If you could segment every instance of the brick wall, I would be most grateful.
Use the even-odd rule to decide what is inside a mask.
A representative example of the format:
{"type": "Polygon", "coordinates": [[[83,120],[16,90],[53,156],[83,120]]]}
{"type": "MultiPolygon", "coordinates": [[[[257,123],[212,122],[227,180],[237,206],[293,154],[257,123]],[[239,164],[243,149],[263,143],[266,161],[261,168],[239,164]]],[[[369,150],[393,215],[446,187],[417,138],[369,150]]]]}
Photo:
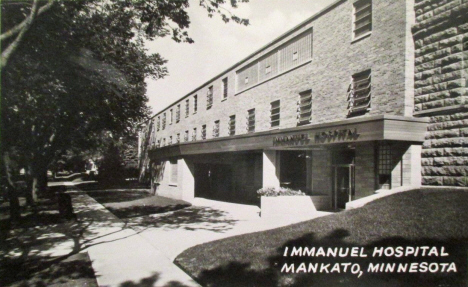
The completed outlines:
{"type": "Polygon", "coordinates": [[[256,132],[270,130],[270,103],[279,99],[281,108],[280,129],[296,127],[297,105],[300,92],[312,89],[312,124],[321,123],[347,119],[347,90],[353,74],[369,69],[372,71],[372,109],[363,117],[379,114],[407,115],[408,104],[412,112],[413,94],[408,92],[407,67],[413,67],[413,63],[405,53],[413,43],[408,25],[408,11],[414,12],[405,0],[390,1],[382,0],[373,0],[373,26],[371,35],[357,41],[352,41],[352,25],[353,5],[352,1],[342,1],[301,27],[222,74],[218,76],[179,100],[156,116],[166,113],[169,117],[169,110],[181,104],[181,110],[185,111],[185,100],[190,99],[190,114],[187,118],[183,112],[179,123],[166,124],[166,129],[157,132],[157,139],[176,137],[177,132],[183,136],[187,129],[191,140],[193,128],[197,128],[199,141],[201,125],[207,125],[207,139],[211,138],[215,120],[220,120],[220,137],[228,136],[228,128],[229,116],[236,115],[236,134],[245,134],[247,123],[247,109],[256,108],[256,132]],[[236,72],[283,46],[296,37],[312,29],[313,52],[311,60],[285,73],[272,78],[265,82],[241,92],[236,91],[236,72]],[[207,89],[213,85],[213,105],[211,109],[206,109],[207,89]],[[228,97],[224,101],[222,95],[222,79],[228,77],[228,97]],[[193,95],[198,95],[198,112],[193,114],[193,95]]]}
{"type": "Polygon", "coordinates": [[[375,180],[375,143],[361,143],[356,145],[355,156],[355,199],[357,199],[374,194],[375,189],[376,185],[375,180]]]}
{"type": "Polygon", "coordinates": [[[467,97],[468,23],[468,0],[416,0],[415,5],[416,19],[417,21],[413,28],[413,35],[415,43],[415,115],[431,117],[426,140],[423,145],[422,156],[422,180],[424,185],[468,186],[468,118],[467,97]]]}

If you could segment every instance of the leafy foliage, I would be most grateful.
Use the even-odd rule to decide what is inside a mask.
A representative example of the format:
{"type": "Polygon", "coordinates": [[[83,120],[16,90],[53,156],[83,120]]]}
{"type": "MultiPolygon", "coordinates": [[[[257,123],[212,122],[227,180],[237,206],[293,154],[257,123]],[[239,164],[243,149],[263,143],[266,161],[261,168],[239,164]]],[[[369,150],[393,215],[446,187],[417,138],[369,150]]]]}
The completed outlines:
{"type": "MultiPolygon", "coordinates": [[[[193,42],[187,32],[190,22],[187,12],[188,0],[173,1],[167,0],[136,1],[132,0],[81,0],[75,1],[55,0],[35,1],[2,1],[2,36],[1,48],[10,50],[7,66],[2,53],[2,101],[1,109],[2,155],[8,153],[17,160],[21,158],[32,176],[44,175],[48,165],[61,154],[70,149],[90,150],[100,145],[102,132],[107,133],[116,139],[135,132],[135,125],[149,116],[145,78],[160,79],[167,75],[166,61],[159,53],[149,54],[145,47],[145,42],[168,36],[178,42],[193,42]],[[14,51],[10,49],[21,34],[21,41],[16,43],[14,51]],[[21,26],[25,19],[30,19],[27,26],[21,26]]],[[[218,12],[226,23],[229,19],[242,24],[248,24],[247,20],[241,19],[230,13],[223,0],[200,0],[200,4],[212,15],[218,12]]],[[[237,7],[237,0],[230,0],[230,6],[237,7]]]]}
{"type": "Polygon", "coordinates": [[[280,196],[302,196],[306,195],[305,193],[299,190],[294,190],[289,188],[279,187],[265,187],[258,190],[257,191],[258,196],[269,196],[273,197],[280,196]]]}

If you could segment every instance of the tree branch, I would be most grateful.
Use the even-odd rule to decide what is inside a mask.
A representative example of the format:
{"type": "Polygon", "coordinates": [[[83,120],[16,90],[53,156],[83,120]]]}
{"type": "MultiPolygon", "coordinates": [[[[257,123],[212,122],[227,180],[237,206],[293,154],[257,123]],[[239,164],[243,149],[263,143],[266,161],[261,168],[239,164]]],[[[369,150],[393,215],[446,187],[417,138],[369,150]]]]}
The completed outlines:
{"type": "Polygon", "coordinates": [[[26,19],[26,23],[14,41],[2,52],[1,57],[1,62],[0,64],[2,70],[6,65],[10,57],[14,51],[15,50],[16,50],[25,34],[31,25],[37,13],[38,0],[34,0],[31,11],[30,15],[26,19]]]}
{"type": "MultiPolygon", "coordinates": [[[[25,27],[32,16],[32,13],[27,17],[20,23],[16,25],[8,31],[0,35],[0,41],[3,41],[14,35],[18,33],[25,27]]],[[[52,7],[54,0],[49,0],[49,4],[48,2],[47,4],[42,6],[37,12],[36,16],[38,16],[45,12],[52,7]]]]}

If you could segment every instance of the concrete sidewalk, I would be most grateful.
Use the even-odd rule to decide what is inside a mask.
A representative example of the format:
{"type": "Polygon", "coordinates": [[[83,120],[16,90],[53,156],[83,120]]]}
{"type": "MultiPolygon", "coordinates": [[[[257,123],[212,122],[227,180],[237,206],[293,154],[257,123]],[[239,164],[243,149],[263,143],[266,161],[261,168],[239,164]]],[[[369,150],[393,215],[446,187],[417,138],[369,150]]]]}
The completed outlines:
{"type": "Polygon", "coordinates": [[[200,286],[196,282],[174,264],[157,248],[150,244],[136,231],[128,227],[126,223],[119,219],[92,198],[75,188],[69,187],[72,198],[73,207],[79,221],[87,223],[88,225],[83,235],[81,245],[89,253],[99,286],[136,286],[142,284],[141,286],[200,286]]]}
{"type": "Polygon", "coordinates": [[[103,206],[78,188],[74,182],[61,183],[67,186],[72,197],[73,208],[78,220],[85,226],[80,244],[82,250],[88,251],[99,286],[199,286],[196,282],[173,263],[176,256],[186,249],[196,245],[232,236],[276,228],[330,214],[326,212],[318,212],[312,216],[302,217],[259,218],[260,209],[256,206],[230,203],[200,198],[195,198],[193,206],[176,211],[150,215],[122,220],[116,217],[103,206]]]}

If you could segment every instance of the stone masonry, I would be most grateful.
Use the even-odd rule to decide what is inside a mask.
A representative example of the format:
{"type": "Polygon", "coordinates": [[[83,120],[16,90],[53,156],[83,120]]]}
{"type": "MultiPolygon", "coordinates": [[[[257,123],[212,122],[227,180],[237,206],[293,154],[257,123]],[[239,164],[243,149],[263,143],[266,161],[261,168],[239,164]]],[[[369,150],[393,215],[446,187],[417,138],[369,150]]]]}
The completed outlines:
{"type": "Polygon", "coordinates": [[[468,186],[468,102],[467,98],[468,62],[468,0],[415,0],[416,23],[413,27],[413,35],[415,43],[415,116],[431,117],[422,152],[422,184],[427,185],[468,186]]]}

